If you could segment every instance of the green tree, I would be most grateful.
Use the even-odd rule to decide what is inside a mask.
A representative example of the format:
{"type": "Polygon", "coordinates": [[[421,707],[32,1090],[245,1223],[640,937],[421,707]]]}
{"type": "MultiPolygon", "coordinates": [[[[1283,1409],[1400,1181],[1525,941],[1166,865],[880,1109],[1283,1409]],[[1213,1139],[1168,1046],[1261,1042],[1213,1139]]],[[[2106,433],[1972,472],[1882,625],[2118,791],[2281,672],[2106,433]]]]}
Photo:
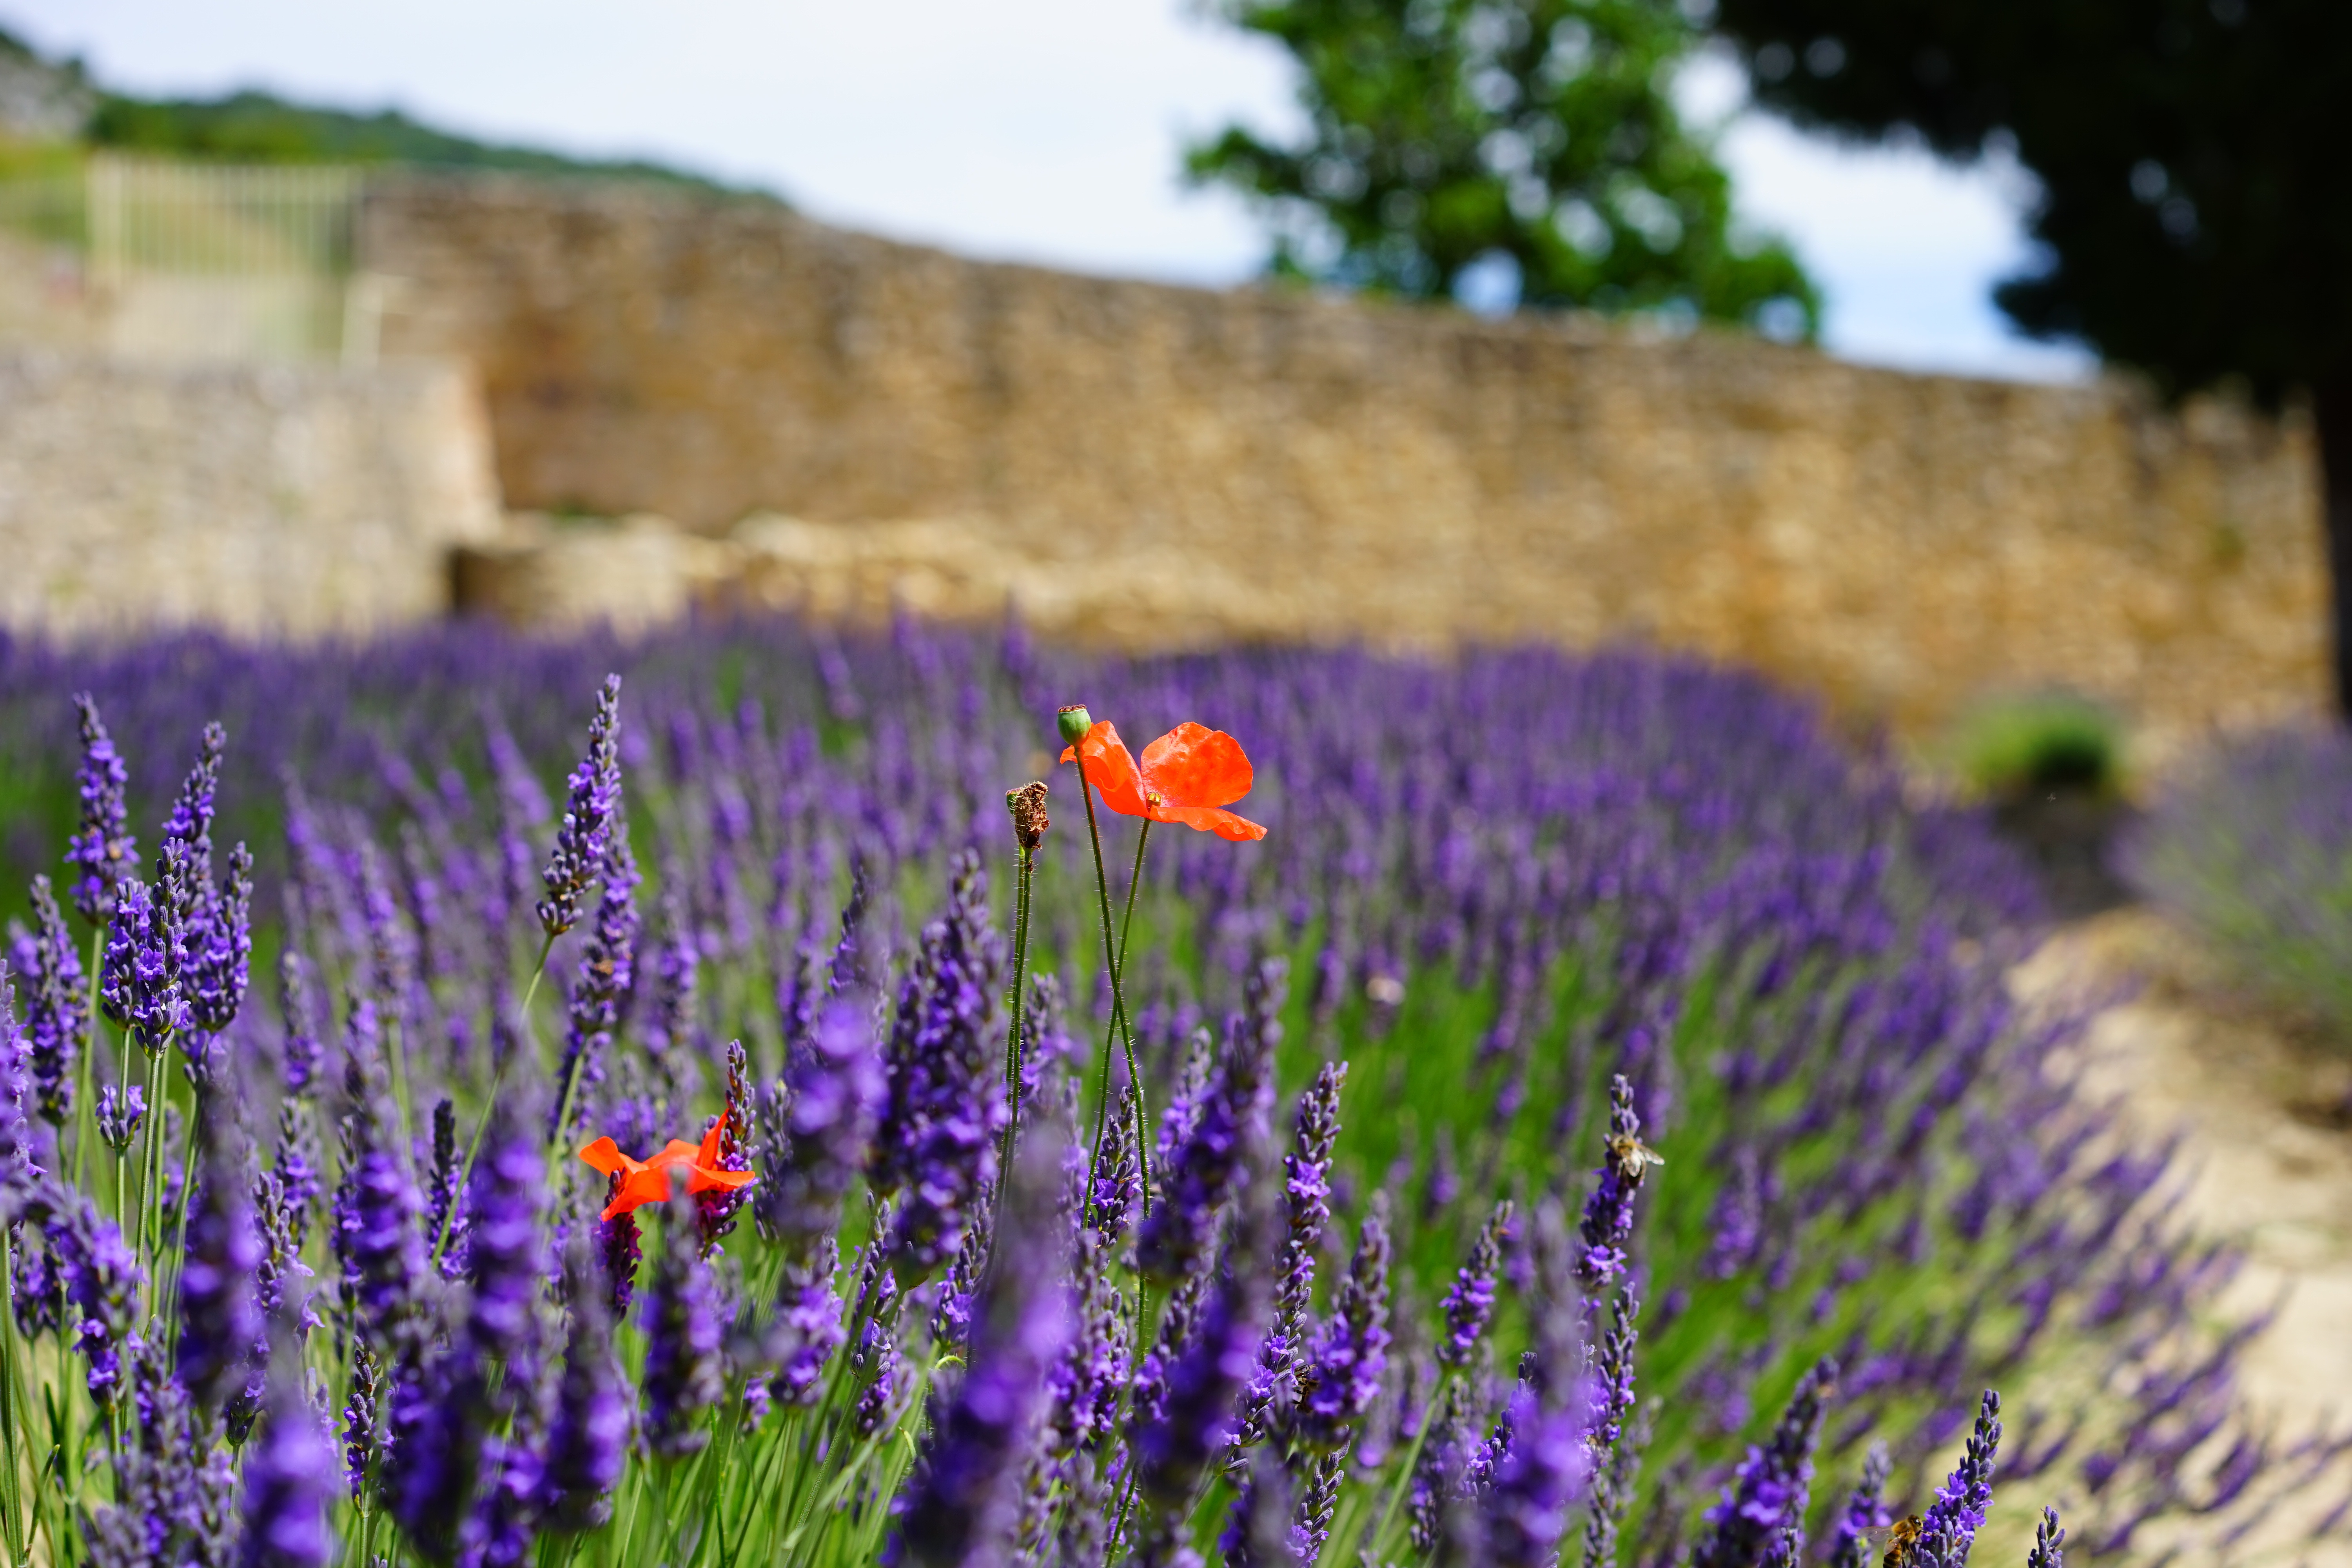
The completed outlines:
{"type": "Polygon", "coordinates": [[[2266,406],[2306,394],[2318,432],[2333,598],[2334,668],[2339,708],[2352,717],[2352,5],[2321,0],[1721,0],[1720,26],[1744,54],[1759,101],[1801,123],[1849,137],[1914,136],[1957,161],[2005,143],[2042,185],[2028,223],[2042,254],[2028,271],[1998,286],[1995,300],[2031,335],[2083,342],[2110,361],[2138,369],[2171,397],[2221,383],[2239,384],[2266,406]]]}
{"type": "Polygon", "coordinates": [[[1189,175],[1239,189],[1273,220],[1276,272],[1417,298],[1454,292],[1475,268],[1516,282],[1517,302],[1748,322],[1780,337],[1811,336],[1819,322],[1820,296],[1785,243],[1743,233],[1731,218],[1729,184],[1706,139],[1684,124],[1668,96],[1673,72],[1697,39],[1690,25],[1665,0],[1221,0],[1219,13],[1234,25],[1276,40],[1297,58],[1310,131],[1303,145],[1276,146],[1236,126],[1188,152],[1189,175]]]}

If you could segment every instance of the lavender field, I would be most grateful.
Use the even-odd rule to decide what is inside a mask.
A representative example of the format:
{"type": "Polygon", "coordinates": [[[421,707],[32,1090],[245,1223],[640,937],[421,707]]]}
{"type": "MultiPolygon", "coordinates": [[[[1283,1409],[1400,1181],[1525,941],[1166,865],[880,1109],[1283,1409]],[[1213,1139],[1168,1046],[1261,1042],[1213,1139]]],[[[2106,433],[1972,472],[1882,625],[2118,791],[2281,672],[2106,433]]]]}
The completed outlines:
{"type": "Polygon", "coordinates": [[[753,622],[625,643],[527,641],[462,626],[354,650],[258,651],[189,637],[102,652],[0,644],[0,846],[13,914],[0,1060],[0,1201],[13,1304],[0,1345],[0,1555],[38,1563],[1315,1563],[1930,1564],[2230,1557],[2242,1542],[2326,1538],[2352,1508],[2336,1436],[2273,1430],[2240,1405],[2231,1364],[2249,1331],[2215,1307],[2235,1260],[2167,1224],[2168,1153],[2130,1146],[2073,1076],[2078,1017],[2021,1011],[2004,980],[2044,927],[2025,873],[1974,815],[1910,804],[1892,766],[1834,742],[1810,707],[1748,675],[1654,656],[1482,652],[1446,666],[1271,649],[1136,663],[907,626],[868,639],[753,622]],[[1206,772],[1144,742],[1190,721],[1226,734],[1206,772]],[[1143,770],[1124,793],[1106,738],[1110,721],[1143,770]]]}

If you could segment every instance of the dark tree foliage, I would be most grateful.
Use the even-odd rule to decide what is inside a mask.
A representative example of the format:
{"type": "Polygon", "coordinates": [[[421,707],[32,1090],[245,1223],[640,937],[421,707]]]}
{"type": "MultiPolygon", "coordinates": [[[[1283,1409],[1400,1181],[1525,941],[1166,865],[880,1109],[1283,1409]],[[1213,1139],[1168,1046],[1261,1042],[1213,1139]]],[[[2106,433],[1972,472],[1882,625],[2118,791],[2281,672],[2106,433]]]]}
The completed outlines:
{"type": "Polygon", "coordinates": [[[1706,141],[1682,122],[1667,93],[1671,73],[1696,39],[1691,26],[1665,0],[1223,0],[1219,12],[1233,24],[1279,41],[1303,68],[1299,93],[1312,129],[1302,145],[1276,146],[1236,126],[1189,152],[1191,177],[1234,186],[1260,205],[1273,220],[1276,272],[1417,298],[1450,293],[1473,266],[1517,270],[1519,303],[1749,322],[1783,337],[1810,336],[1818,323],[1819,294],[1784,243],[1740,234],[1731,220],[1729,184],[1706,141]]]}
{"type": "Polygon", "coordinates": [[[2352,6],[2340,0],[1720,0],[1720,26],[1746,56],[1759,101],[1801,123],[1848,135],[1916,134],[1942,154],[1965,160],[2005,141],[2043,187],[2030,226],[2043,250],[2035,269],[1999,286],[1997,301],[2030,334],[2083,342],[2110,360],[2140,369],[2168,396],[2230,381],[2270,406],[2298,392],[2310,396],[2320,434],[2335,596],[2338,701],[2352,706],[2352,6]]]}

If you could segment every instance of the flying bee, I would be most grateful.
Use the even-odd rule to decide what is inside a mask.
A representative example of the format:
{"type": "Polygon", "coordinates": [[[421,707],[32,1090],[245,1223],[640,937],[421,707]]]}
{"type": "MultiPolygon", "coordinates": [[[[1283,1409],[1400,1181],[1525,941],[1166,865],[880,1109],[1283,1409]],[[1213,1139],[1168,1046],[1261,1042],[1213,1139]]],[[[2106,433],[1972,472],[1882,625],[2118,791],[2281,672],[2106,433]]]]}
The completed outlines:
{"type": "Polygon", "coordinates": [[[1880,1553],[1880,1568],[1906,1568],[1922,1531],[1923,1521],[1921,1516],[1914,1514],[1888,1527],[1866,1527],[1860,1532],[1874,1552],[1880,1553]]]}
{"type": "Polygon", "coordinates": [[[1608,1140],[1608,1149],[1612,1165],[1620,1179],[1631,1186],[1639,1187],[1648,1166],[1663,1167],[1665,1163],[1662,1156],[1633,1135],[1619,1134],[1608,1140]]]}

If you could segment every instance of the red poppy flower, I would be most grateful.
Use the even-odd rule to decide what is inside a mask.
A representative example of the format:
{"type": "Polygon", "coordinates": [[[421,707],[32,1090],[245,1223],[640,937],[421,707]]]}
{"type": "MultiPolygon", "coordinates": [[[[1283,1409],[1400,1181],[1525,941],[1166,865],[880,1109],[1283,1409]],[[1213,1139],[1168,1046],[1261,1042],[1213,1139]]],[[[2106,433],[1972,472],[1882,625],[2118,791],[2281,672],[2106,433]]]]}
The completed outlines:
{"type": "Polygon", "coordinates": [[[646,1161],[638,1161],[621,1152],[612,1137],[600,1138],[579,1151],[579,1157],[599,1172],[616,1178],[611,1199],[599,1217],[608,1222],[646,1204],[667,1202],[671,1191],[671,1169],[681,1166],[688,1171],[688,1193],[692,1194],[714,1189],[737,1190],[757,1179],[753,1172],[719,1169],[721,1141],[728,1119],[723,1112],[698,1146],[676,1139],[646,1161]]]}
{"type": "Polygon", "coordinates": [[[1076,747],[1066,749],[1060,761],[1069,763],[1084,752],[1086,780],[1096,786],[1107,808],[1157,822],[1185,825],[1236,842],[1264,838],[1266,828],[1222,808],[1249,793],[1255,774],[1238,742],[1229,734],[1188,721],[1145,746],[1139,769],[1108,721],[1095,722],[1076,747]]]}

